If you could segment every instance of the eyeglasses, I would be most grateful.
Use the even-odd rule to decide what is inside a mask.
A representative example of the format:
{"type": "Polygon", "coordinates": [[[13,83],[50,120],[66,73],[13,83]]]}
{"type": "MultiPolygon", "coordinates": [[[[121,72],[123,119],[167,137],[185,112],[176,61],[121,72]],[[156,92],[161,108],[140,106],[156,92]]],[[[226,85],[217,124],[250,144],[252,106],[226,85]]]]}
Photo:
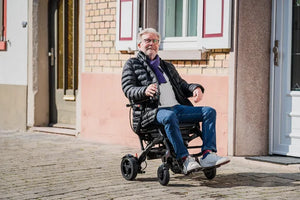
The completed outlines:
{"type": "Polygon", "coordinates": [[[155,44],[158,44],[159,42],[159,40],[157,39],[144,39],[144,42],[148,44],[152,42],[151,41],[155,44]]]}

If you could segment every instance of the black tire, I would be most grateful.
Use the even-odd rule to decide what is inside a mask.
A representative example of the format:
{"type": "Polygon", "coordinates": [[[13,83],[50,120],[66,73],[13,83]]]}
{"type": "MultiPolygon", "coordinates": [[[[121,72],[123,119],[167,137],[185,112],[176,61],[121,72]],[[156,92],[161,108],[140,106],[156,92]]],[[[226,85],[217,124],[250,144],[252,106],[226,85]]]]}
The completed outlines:
{"type": "Polygon", "coordinates": [[[133,156],[129,154],[123,157],[121,163],[121,172],[123,177],[127,180],[132,180],[136,178],[138,171],[138,167],[139,167],[137,159],[133,156]]]}
{"type": "Polygon", "coordinates": [[[205,169],[204,171],[204,175],[205,175],[207,179],[212,180],[216,175],[216,168],[211,168],[209,169],[205,169]]]}
{"type": "Polygon", "coordinates": [[[158,180],[161,185],[165,186],[169,183],[170,177],[169,170],[163,163],[162,165],[158,167],[157,174],[158,180]]]}

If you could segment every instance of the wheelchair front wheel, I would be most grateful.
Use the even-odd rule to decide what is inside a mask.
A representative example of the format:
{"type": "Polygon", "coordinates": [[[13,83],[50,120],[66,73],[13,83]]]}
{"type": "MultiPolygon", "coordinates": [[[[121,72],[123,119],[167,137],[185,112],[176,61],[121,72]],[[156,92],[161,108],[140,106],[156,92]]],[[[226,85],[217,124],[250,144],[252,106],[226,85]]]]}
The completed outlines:
{"type": "Polygon", "coordinates": [[[215,168],[206,169],[203,171],[205,176],[206,176],[207,179],[212,180],[216,175],[216,168],[214,167],[215,168]]]}
{"type": "Polygon", "coordinates": [[[132,180],[136,178],[138,171],[139,166],[138,163],[137,158],[132,155],[128,154],[122,158],[121,165],[121,172],[123,177],[127,180],[132,180]]]}
{"type": "Polygon", "coordinates": [[[160,184],[164,186],[168,184],[170,179],[170,177],[169,170],[167,166],[164,165],[166,164],[162,164],[162,165],[158,167],[157,174],[158,180],[160,184]]]}

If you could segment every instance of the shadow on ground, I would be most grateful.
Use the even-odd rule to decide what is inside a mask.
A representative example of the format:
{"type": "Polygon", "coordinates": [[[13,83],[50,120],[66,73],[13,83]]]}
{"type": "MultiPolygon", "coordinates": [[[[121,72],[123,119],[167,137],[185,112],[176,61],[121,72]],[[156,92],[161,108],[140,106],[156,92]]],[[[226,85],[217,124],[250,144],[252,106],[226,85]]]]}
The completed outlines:
{"type": "MultiPolygon", "coordinates": [[[[175,177],[171,175],[169,185],[167,186],[176,187],[195,187],[201,185],[213,188],[229,188],[245,186],[256,187],[267,187],[290,186],[300,186],[300,173],[260,173],[244,172],[246,173],[223,174],[217,175],[213,180],[209,180],[201,173],[197,173],[186,176],[182,175],[176,175],[175,177]]],[[[145,182],[158,182],[158,179],[155,177],[151,178],[138,178],[134,181],[145,182]]]]}
{"type": "Polygon", "coordinates": [[[199,184],[214,188],[228,188],[244,186],[259,187],[266,187],[289,186],[300,186],[300,177],[299,173],[262,173],[248,172],[243,173],[225,174],[218,175],[212,180],[207,180],[204,175],[200,174],[195,174],[190,177],[188,176],[183,176],[173,177],[176,179],[191,179],[199,182],[199,184]]]}

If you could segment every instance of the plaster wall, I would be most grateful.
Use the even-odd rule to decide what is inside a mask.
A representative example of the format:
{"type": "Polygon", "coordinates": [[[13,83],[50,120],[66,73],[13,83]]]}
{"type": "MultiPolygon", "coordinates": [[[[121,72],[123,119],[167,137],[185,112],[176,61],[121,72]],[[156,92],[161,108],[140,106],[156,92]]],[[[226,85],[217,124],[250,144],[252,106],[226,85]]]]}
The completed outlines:
{"type": "MultiPolygon", "coordinates": [[[[81,114],[81,137],[86,139],[105,143],[118,144],[140,148],[138,138],[131,130],[129,124],[129,109],[125,106],[128,102],[121,89],[121,75],[116,73],[82,73],[81,76],[81,103],[82,107],[81,114]]],[[[198,105],[205,105],[214,107],[217,111],[217,144],[219,155],[227,155],[227,133],[228,135],[227,129],[228,113],[227,109],[228,101],[228,76],[211,76],[185,75],[182,77],[189,82],[194,82],[202,84],[206,89],[205,95],[203,100],[198,105]]]]}
{"type": "Polygon", "coordinates": [[[235,121],[235,138],[234,155],[264,155],[268,153],[268,118],[269,108],[268,104],[269,100],[269,80],[270,58],[270,46],[271,24],[271,13],[272,1],[266,0],[255,0],[251,1],[242,0],[236,1],[238,10],[237,15],[238,15],[236,23],[237,33],[235,40],[236,44],[235,53],[235,66],[236,74],[235,121]]]}
{"type": "Polygon", "coordinates": [[[47,126],[49,122],[49,79],[48,50],[48,1],[30,0],[28,9],[29,11],[29,19],[28,44],[28,101],[27,126],[47,126]]]}
{"type": "Polygon", "coordinates": [[[0,130],[16,130],[14,131],[22,130],[22,131],[26,130],[26,97],[27,87],[22,85],[12,85],[0,84],[0,92],[1,96],[0,101],[0,130]]]}
{"type": "Polygon", "coordinates": [[[27,46],[28,42],[27,38],[28,34],[28,23],[26,26],[28,15],[28,1],[20,0],[16,0],[14,1],[7,1],[7,31],[6,35],[7,47],[6,51],[0,51],[0,126],[0,130],[26,130],[26,113],[27,91],[27,46]]]}
{"type": "Polygon", "coordinates": [[[22,26],[22,22],[27,22],[28,10],[28,1],[20,0],[16,0],[12,1],[7,1],[7,39],[7,51],[0,51],[0,84],[23,85],[27,85],[27,36],[28,26],[24,27],[22,26]]]}

